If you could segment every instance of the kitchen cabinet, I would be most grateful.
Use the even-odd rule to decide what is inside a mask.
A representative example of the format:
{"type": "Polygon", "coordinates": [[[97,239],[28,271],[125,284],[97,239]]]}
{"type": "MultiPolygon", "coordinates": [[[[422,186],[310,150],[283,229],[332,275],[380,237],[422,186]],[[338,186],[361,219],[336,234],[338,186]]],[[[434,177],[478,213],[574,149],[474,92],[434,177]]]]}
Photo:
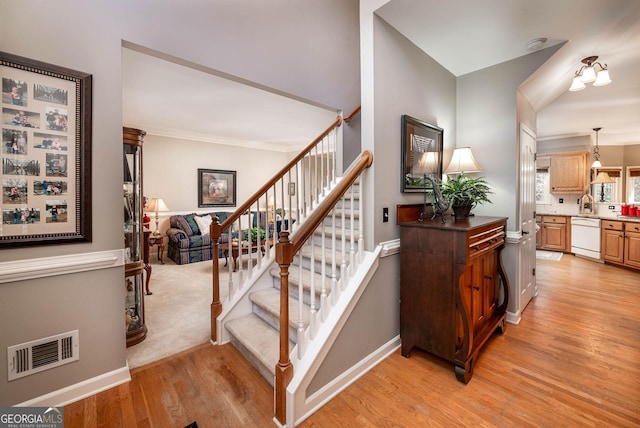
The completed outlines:
{"type": "Polygon", "coordinates": [[[474,363],[479,351],[495,331],[504,332],[506,311],[509,298],[509,284],[501,260],[500,254],[505,242],[506,218],[478,216],[457,220],[449,216],[443,224],[440,219],[404,222],[400,222],[400,332],[403,356],[409,357],[411,349],[415,346],[454,363],[456,378],[465,384],[471,379],[474,363]]]}
{"type": "Polygon", "coordinates": [[[604,261],[621,264],[624,262],[624,223],[620,221],[603,220],[601,224],[602,233],[601,246],[601,256],[604,261]]]}
{"type": "Polygon", "coordinates": [[[586,181],[587,179],[587,170],[586,166],[587,158],[587,152],[572,152],[568,153],[552,154],[550,161],[550,194],[584,194],[587,187],[586,181]]]}
{"type": "Polygon", "coordinates": [[[624,245],[625,265],[634,268],[640,268],[640,223],[634,222],[625,222],[625,243],[624,245]]]}
{"type": "Polygon", "coordinates": [[[640,269],[640,222],[628,222],[609,220],[602,220],[602,257],[605,262],[616,264],[636,269],[640,269]]]}
{"type": "MultiPolygon", "coordinates": [[[[537,234],[536,239],[536,248],[554,251],[569,252],[571,251],[571,231],[570,218],[566,216],[548,215],[541,215],[540,220],[539,241],[537,234]]],[[[538,217],[535,218],[538,222],[538,217]]]]}

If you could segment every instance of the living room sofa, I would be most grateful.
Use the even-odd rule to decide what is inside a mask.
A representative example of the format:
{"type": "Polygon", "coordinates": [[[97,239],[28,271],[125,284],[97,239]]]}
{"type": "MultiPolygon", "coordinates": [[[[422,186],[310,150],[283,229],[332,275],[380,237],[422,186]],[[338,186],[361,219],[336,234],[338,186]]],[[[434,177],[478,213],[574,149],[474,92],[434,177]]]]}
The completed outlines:
{"type": "MultiPolygon", "coordinates": [[[[201,231],[198,222],[202,223],[201,219],[196,220],[196,217],[202,217],[208,215],[192,213],[184,215],[174,215],[169,218],[170,227],[167,231],[168,239],[168,257],[179,265],[210,260],[212,259],[212,241],[209,234],[209,230],[201,231]]],[[[232,212],[213,212],[207,214],[213,218],[214,215],[218,217],[219,223],[223,223],[232,212]]],[[[228,239],[228,233],[223,233],[219,240],[219,243],[225,243],[228,239]]]]}

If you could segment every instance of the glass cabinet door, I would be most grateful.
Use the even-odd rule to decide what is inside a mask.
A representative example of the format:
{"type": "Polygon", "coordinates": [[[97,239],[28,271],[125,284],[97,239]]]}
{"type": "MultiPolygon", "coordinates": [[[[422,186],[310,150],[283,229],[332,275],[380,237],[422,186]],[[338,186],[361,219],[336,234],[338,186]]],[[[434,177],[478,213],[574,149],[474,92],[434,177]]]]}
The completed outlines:
{"type": "Polygon", "coordinates": [[[123,128],[123,164],[124,246],[125,276],[124,280],[125,297],[126,342],[129,347],[146,339],[147,329],[145,324],[143,283],[145,274],[144,265],[143,229],[142,156],[142,143],[146,132],[131,128],[123,128]]]}

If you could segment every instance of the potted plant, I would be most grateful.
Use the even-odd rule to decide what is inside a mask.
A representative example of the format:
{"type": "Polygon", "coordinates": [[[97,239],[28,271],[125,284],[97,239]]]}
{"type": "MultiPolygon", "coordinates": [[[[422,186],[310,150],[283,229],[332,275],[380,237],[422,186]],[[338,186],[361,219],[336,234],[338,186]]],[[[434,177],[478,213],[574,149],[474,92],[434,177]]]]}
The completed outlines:
{"type": "Polygon", "coordinates": [[[258,239],[258,231],[260,234],[260,240],[264,242],[266,235],[266,230],[262,228],[254,227],[246,230],[246,234],[247,238],[250,238],[251,242],[255,243],[258,239]]]}
{"type": "Polygon", "coordinates": [[[470,212],[476,205],[486,203],[484,202],[492,203],[488,196],[493,193],[490,188],[484,177],[473,178],[463,174],[461,174],[456,177],[450,178],[446,181],[440,184],[440,190],[443,197],[450,202],[456,218],[461,218],[468,217],[470,212]]]}

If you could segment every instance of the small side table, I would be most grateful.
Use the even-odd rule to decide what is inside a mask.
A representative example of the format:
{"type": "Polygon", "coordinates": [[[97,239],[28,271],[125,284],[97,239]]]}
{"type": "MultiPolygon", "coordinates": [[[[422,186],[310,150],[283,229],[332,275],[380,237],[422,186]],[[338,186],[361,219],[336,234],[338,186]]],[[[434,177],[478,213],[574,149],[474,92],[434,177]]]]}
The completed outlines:
{"type": "Polygon", "coordinates": [[[164,264],[163,258],[164,248],[165,247],[164,240],[165,236],[163,235],[156,235],[150,234],[149,239],[149,249],[153,248],[153,246],[157,246],[157,257],[161,264],[164,264]]]}

